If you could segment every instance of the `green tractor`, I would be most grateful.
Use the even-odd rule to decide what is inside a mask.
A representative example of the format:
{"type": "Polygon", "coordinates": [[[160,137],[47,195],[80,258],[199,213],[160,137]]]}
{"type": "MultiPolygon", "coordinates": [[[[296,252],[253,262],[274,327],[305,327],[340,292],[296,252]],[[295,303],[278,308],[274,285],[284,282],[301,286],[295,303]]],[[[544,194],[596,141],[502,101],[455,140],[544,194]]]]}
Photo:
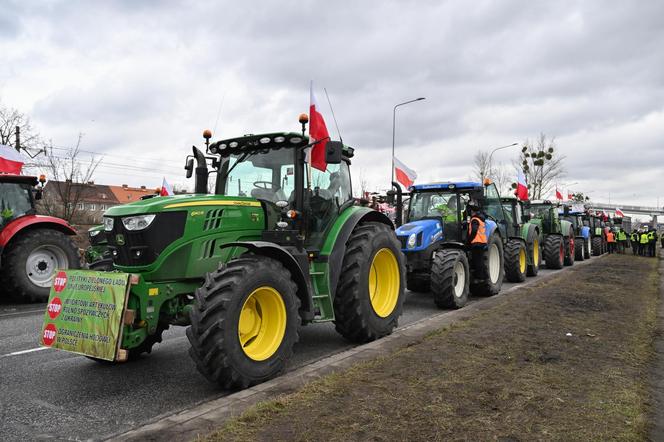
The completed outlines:
{"type": "Polygon", "coordinates": [[[514,197],[502,197],[501,200],[506,217],[507,224],[507,228],[510,232],[510,236],[520,237],[526,243],[525,256],[519,256],[519,260],[525,260],[526,266],[526,272],[511,272],[506,266],[506,276],[510,282],[521,282],[525,280],[525,276],[537,276],[542,260],[540,249],[540,226],[536,223],[532,223],[524,213],[523,202],[514,197]]]}
{"type": "Polygon", "coordinates": [[[108,271],[113,269],[113,262],[111,252],[108,246],[108,239],[103,225],[92,226],[88,231],[88,238],[90,246],[86,248],[84,255],[85,260],[90,270],[108,271]]]}
{"type": "Polygon", "coordinates": [[[601,215],[595,214],[590,211],[584,216],[584,221],[587,221],[590,228],[592,256],[599,256],[607,252],[608,248],[606,238],[606,224],[603,216],[601,215]]]}
{"type": "Polygon", "coordinates": [[[157,196],[109,209],[103,219],[115,269],[138,275],[138,282],[132,285],[127,304],[135,320],[123,328],[122,346],[131,357],[150,350],[170,325],[189,326],[186,333],[191,345],[189,353],[203,376],[224,388],[243,388],[268,380],[281,372],[291,357],[301,325],[316,322],[334,322],[337,332],[351,342],[363,343],[392,333],[402,312],[405,283],[404,259],[390,219],[376,211],[353,204],[349,166],[354,149],[335,141],[327,141],[325,148],[326,171],[311,168],[305,160],[305,151],[312,146],[305,135],[306,114],[301,115],[302,133],[284,132],[244,136],[210,143],[211,132],[205,131],[207,155],[195,147],[185,166],[188,178],[195,172],[195,194],[164,197],[157,196]]]}
{"type": "Polygon", "coordinates": [[[541,200],[539,201],[532,201],[524,203],[524,207],[528,212],[529,222],[538,226],[540,233],[540,244],[544,244],[543,257],[548,269],[560,269],[564,266],[570,266],[574,264],[575,258],[575,236],[572,224],[566,220],[561,220],[558,213],[560,205],[547,200],[541,200]]]}

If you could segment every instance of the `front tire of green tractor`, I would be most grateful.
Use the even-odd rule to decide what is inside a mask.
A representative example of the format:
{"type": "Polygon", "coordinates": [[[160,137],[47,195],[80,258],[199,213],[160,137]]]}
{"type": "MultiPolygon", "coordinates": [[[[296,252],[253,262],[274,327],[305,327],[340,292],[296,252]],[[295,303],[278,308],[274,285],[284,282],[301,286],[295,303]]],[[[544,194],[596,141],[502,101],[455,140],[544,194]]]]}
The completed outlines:
{"type": "Polygon", "coordinates": [[[431,289],[435,304],[440,308],[451,308],[458,309],[463,307],[467,302],[469,294],[469,285],[470,277],[469,264],[465,253],[459,250],[451,249],[444,249],[434,254],[431,272],[431,289]]]}
{"type": "Polygon", "coordinates": [[[477,271],[473,268],[473,277],[470,288],[470,292],[474,295],[483,296],[493,296],[498,294],[501,290],[504,277],[504,253],[502,240],[498,234],[492,234],[487,243],[487,249],[483,252],[482,262],[485,278],[483,279],[477,279],[477,271]]]}
{"type": "Polygon", "coordinates": [[[592,255],[595,256],[599,256],[603,253],[602,250],[602,238],[598,236],[592,238],[592,255]]]}
{"type": "Polygon", "coordinates": [[[585,259],[589,259],[591,258],[593,254],[592,245],[592,241],[590,237],[586,238],[588,239],[584,238],[584,257],[585,259]]]}
{"type": "MultiPolygon", "coordinates": [[[[162,338],[163,332],[169,328],[169,325],[163,325],[159,324],[157,328],[155,334],[149,335],[136,347],[128,349],[128,361],[132,361],[136,360],[144,353],[151,353],[154,345],[162,342],[162,338]]],[[[103,360],[89,356],[85,357],[100,364],[112,365],[125,362],[103,360]]]]}
{"type": "Polygon", "coordinates": [[[527,276],[533,277],[538,275],[539,269],[541,265],[542,259],[541,247],[539,234],[535,228],[531,227],[528,233],[527,240],[528,247],[529,251],[529,255],[531,262],[527,267],[527,276]]]}
{"type": "Polygon", "coordinates": [[[546,265],[548,269],[563,269],[565,254],[563,239],[562,235],[555,235],[547,235],[545,239],[544,258],[546,265]]]}
{"type": "Polygon", "coordinates": [[[584,253],[586,248],[584,239],[581,237],[577,237],[575,243],[575,260],[578,261],[583,261],[585,260],[584,253]]]}
{"type": "Polygon", "coordinates": [[[62,269],[80,269],[80,259],[77,249],[71,239],[61,232],[50,228],[37,228],[20,234],[21,236],[11,242],[4,254],[0,271],[0,280],[5,292],[14,300],[23,302],[38,301],[43,302],[48,299],[52,282],[57,270],[62,269]]]}
{"type": "Polygon", "coordinates": [[[512,239],[507,242],[505,250],[505,269],[506,277],[509,282],[514,282],[516,283],[525,281],[527,270],[527,256],[525,244],[521,240],[512,239]]]}
{"type": "Polygon", "coordinates": [[[382,223],[369,222],[356,226],[347,244],[342,266],[341,275],[334,299],[335,325],[337,332],[349,341],[358,343],[371,341],[389,334],[396,328],[402,309],[405,293],[405,270],[404,257],[400,250],[400,243],[390,228],[382,223]]]}
{"type": "Polygon", "coordinates": [[[185,331],[191,345],[189,353],[200,373],[208,379],[226,389],[243,389],[273,378],[283,371],[293,352],[293,347],[299,338],[298,330],[301,321],[298,312],[300,301],[296,295],[297,288],[288,270],[277,260],[251,254],[246,254],[223,265],[216,271],[207,274],[204,285],[195,291],[195,300],[191,313],[191,326],[185,331]]]}

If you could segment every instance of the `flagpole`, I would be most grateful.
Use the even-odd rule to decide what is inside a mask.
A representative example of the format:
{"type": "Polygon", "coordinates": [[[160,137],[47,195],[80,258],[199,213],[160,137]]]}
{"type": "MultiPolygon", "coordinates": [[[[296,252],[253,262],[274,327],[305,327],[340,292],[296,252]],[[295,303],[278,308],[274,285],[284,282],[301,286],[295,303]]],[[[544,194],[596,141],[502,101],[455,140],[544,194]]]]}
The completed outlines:
{"type": "Polygon", "coordinates": [[[395,145],[395,133],[396,111],[397,107],[398,107],[411,103],[418,101],[421,101],[427,99],[424,97],[420,97],[415,99],[403,102],[395,105],[393,109],[393,117],[392,150],[391,173],[391,178],[390,183],[394,182],[394,167],[395,145]]]}

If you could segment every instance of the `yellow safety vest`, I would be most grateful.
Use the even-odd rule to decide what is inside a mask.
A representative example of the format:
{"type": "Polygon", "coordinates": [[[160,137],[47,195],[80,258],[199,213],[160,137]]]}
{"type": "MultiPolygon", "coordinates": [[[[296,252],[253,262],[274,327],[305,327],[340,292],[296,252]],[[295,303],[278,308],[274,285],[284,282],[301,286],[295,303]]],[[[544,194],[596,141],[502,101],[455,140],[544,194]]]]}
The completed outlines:
{"type": "Polygon", "coordinates": [[[643,244],[647,244],[649,242],[648,235],[647,233],[642,233],[640,239],[640,243],[643,244]]]}

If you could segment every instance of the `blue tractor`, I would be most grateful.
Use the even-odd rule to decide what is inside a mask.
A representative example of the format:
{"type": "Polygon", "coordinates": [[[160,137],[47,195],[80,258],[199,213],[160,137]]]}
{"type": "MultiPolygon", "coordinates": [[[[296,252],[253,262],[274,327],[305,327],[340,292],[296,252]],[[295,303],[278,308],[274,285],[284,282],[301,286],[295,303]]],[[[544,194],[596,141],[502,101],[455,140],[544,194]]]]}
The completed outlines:
{"type": "Polygon", "coordinates": [[[560,218],[571,222],[575,237],[575,261],[582,261],[585,259],[589,259],[592,255],[592,242],[591,229],[588,220],[584,220],[585,211],[574,210],[566,204],[560,212],[560,218]]]}
{"type": "MultiPolygon", "coordinates": [[[[505,236],[504,232],[506,223],[500,198],[494,184],[483,185],[475,182],[441,182],[443,183],[417,184],[410,188],[410,199],[405,218],[405,223],[397,228],[396,232],[407,260],[407,286],[409,290],[419,292],[431,291],[437,306],[441,308],[461,308],[467,301],[469,294],[489,296],[497,294],[501,289],[505,272],[504,264],[505,236]],[[472,200],[477,201],[481,209],[487,214],[486,221],[487,247],[482,256],[482,269],[472,268],[471,251],[467,243],[469,215],[465,207],[472,200]]],[[[397,219],[401,220],[398,208],[397,219]]],[[[398,202],[401,196],[397,190],[398,202]]]]}

